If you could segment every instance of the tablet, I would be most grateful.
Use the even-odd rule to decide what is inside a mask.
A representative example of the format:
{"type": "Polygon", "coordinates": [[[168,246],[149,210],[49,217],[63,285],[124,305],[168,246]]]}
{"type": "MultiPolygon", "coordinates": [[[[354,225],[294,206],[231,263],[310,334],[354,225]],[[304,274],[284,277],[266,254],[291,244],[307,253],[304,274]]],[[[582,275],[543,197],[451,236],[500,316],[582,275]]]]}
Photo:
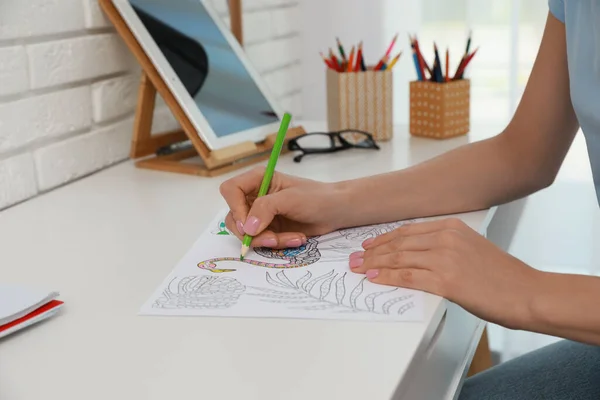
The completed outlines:
{"type": "Polygon", "coordinates": [[[283,112],[256,71],[251,65],[242,48],[233,35],[206,1],[202,0],[111,0],[143,49],[206,145],[213,150],[246,141],[261,142],[268,135],[277,132],[283,112]]]}

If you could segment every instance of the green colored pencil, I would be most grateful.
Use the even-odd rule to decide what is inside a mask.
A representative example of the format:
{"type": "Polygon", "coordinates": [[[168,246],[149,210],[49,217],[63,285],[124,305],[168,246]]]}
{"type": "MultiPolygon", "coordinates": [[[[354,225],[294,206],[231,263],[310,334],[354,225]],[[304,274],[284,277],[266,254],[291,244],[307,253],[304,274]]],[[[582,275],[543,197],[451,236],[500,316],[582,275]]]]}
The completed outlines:
{"type": "Polygon", "coordinates": [[[336,39],[337,45],[343,61],[345,64],[347,61],[346,56],[342,45],[340,40],[336,36],[336,39]]]}
{"type": "MultiPolygon", "coordinates": [[[[291,114],[285,113],[282,119],[280,127],[271,153],[257,197],[261,197],[267,194],[272,178],[274,174],[276,165],[283,146],[288,127],[291,120],[291,114]]],[[[253,237],[247,234],[243,237],[240,260],[243,260],[250,247],[250,245],[253,237]]]]}

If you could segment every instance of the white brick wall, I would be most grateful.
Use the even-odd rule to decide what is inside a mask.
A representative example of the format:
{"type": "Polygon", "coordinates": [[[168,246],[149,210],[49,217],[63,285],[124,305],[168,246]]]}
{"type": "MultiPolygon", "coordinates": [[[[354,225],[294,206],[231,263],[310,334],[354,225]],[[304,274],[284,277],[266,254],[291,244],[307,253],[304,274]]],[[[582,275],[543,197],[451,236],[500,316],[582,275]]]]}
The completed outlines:
{"type": "Polygon", "coordinates": [[[0,37],[2,40],[11,39],[17,39],[37,37],[62,33],[79,31],[83,29],[85,25],[84,21],[83,4],[80,0],[29,0],[25,1],[13,0],[4,0],[2,6],[0,17],[0,37]]]}
{"type": "Polygon", "coordinates": [[[85,19],[85,28],[101,28],[110,26],[110,21],[106,17],[102,11],[100,6],[97,0],[83,0],[84,13],[85,19]]]}
{"type": "Polygon", "coordinates": [[[32,96],[0,104],[0,151],[19,150],[24,146],[29,145],[37,141],[70,133],[87,128],[91,125],[91,98],[89,85],[58,90],[50,93],[32,96]]]}
{"type": "Polygon", "coordinates": [[[88,133],[76,136],[34,151],[34,157],[39,183],[39,190],[47,190],[122,160],[127,157],[133,124],[133,118],[128,119],[104,128],[100,128],[88,133]]]}
{"type": "Polygon", "coordinates": [[[12,46],[10,47],[0,48],[0,96],[16,93],[26,90],[29,87],[27,69],[27,55],[24,46],[12,46]]]}
{"type": "Polygon", "coordinates": [[[36,179],[34,169],[34,164],[30,153],[23,153],[0,161],[0,189],[0,209],[33,196],[37,193],[36,179]]]}
{"type": "Polygon", "coordinates": [[[94,122],[101,122],[130,114],[134,110],[137,100],[139,78],[138,74],[133,73],[127,75],[101,81],[97,82],[92,85],[92,95],[94,111],[94,122]]]}
{"type": "Polygon", "coordinates": [[[29,70],[32,89],[35,89],[75,82],[125,71],[133,69],[135,65],[133,57],[120,38],[116,33],[105,33],[41,43],[27,46],[27,51],[29,59],[29,70]]]}
{"type": "MultiPolygon", "coordinates": [[[[0,9],[0,210],[127,158],[129,150],[139,75],[139,68],[95,0],[3,0],[0,9]]],[[[298,21],[299,6],[295,0],[243,0],[245,46],[249,57],[283,107],[292,112],[295,118],[301,117],[301,65],[299,56],[300,36],[298,21]]],[[[177,128],[177,123],[162,100],[158,99],[153,122],[153,133],[177,128]]],[[[211,0],[221,18],[228,26],[227,0],[211,0]]]]}

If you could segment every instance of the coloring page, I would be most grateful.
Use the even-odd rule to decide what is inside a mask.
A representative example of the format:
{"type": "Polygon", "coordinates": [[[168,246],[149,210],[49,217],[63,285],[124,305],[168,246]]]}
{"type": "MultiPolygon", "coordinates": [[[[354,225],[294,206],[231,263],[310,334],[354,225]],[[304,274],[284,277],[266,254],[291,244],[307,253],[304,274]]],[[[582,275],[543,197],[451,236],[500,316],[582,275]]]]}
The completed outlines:
{"type": "Polygon", "coordinates": [[[421,321],[423,312],[423,293],[419,291],[376,284],[368,281],[364,275],[352,272],[348,265],[348,257],[352,252],[360,250],[363,241],[393,230],[406,222],[398,222],[345,229],[309,239],[302,247],[279,250],[260,248],[251,249],[244,259],[240,260],[241,242],[224,226],[224,211],[209,226],[171,273],[142,307],[140,315],[165,315],[302,318],[390,321],[421,321]]]}

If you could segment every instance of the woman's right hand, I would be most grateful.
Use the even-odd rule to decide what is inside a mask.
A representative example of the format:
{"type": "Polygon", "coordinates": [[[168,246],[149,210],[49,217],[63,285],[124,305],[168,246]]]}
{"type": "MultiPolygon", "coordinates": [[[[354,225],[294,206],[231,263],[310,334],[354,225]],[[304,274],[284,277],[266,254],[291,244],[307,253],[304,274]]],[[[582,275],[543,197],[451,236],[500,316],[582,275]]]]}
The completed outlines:
{"type": "Polygon", "coordinates": [[[220,191],[230,209],[225,221],[228,229],[241,239],[246,234],[253,236],[252,247],[263,247],[278,248],[297,247],[306,243],[307,236],[321,235],[341,228],[343,196],[339,185],[303,179],[276,172],[273,176],[268,194],[259,198],[257,196],[264,174],[264,167],[259,167],[230,179],[221,184],[220,191]]]}

